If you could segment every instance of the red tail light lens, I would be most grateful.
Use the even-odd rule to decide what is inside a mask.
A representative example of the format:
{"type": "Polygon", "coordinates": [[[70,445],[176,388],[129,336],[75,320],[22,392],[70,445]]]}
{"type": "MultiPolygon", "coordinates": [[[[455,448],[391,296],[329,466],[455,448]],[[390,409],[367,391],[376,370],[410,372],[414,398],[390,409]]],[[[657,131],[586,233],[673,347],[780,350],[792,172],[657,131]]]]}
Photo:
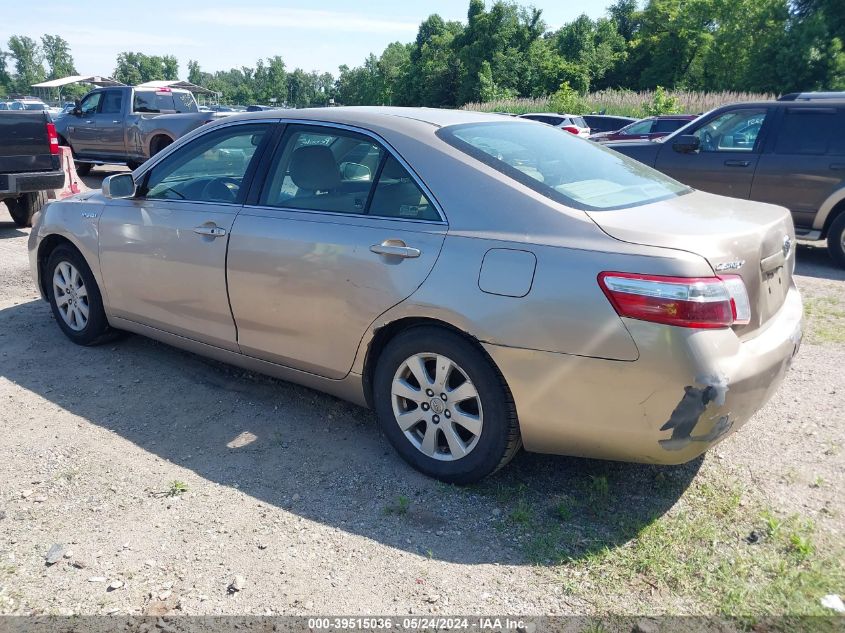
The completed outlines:
{"type": "Polygon", "coordinates": [[[682,327],[702,329],[722,328],[750,322],[750,304],[744,283],[739,276],[691,278],[612,272],[603,272],[598,277],[600,286],[619,315],[624,317],[682,327]]]}
{"type": "Polygon", "coordinates": [[[47,123],[46,128],[49,146],[51,155],[59,155],[59,140],[57,132],[54,123],[47,123]]]}
{"type": "Polygon", "coordinates": [[[561,129],[572,134],[578,135],[580,132],[579,128],[578,128],[574,126],[562,126],[562,128],[561,129]]]}

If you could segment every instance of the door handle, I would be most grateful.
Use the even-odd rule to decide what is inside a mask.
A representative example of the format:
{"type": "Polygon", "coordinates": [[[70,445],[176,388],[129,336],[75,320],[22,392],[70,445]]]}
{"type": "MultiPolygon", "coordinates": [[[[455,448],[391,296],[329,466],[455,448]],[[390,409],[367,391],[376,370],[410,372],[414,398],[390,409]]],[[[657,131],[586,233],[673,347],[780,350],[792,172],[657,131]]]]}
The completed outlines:
{"type": "Polygon", "coordinates": [[[841,171],[845,171],[845,163],[833,163],[829,165],[831,170],[841,171]]]}
{"type": "Polygon", "coordinates": [[[750,161],[746,160],[725,160],[724,163],[725,166],[736,167],[747,167],[750,165],[750,161]]]}
{"type": "Polygon", "coordinates": [[[119,120],[113,120],[112,123],[114,124],[118,124],[122,122],[119,120]]]}
{"type": "Polygon", "coordinates": [[[226,229],[216,226],[201,225],[203,226],[198,226],[193,229],[195,233],[200,235],[212,237],[220,237],[225,236],[227,232],[226,229]]]}
{"type": "Polygon", "coordinates": [[[86,120],[85,123],[87,124],[91,124],[95,121],[91,120],[86,120]]]}
{"type": "Polygon", "coordinates": [[[370,246],[370,251],[376,254],[404,258],[418,258],[421,254],[420,250],[412,247],[408,247],[402,240],[388,239],[379,244],[370,246]]]}

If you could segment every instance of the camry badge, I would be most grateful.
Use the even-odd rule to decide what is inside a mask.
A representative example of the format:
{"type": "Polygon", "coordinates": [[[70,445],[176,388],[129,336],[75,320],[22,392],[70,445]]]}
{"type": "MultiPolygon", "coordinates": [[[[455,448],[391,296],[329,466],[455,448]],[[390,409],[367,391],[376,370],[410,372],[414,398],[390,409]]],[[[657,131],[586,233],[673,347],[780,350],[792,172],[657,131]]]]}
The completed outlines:
{"type": "Polygon", "coordinates": [[[717,272],[729,270],[735,270],[741,268],[745,264],[745,260],[735,260],[737,261],[724,262],[716,265],[715,269],[717,272]]]}
{"type": "Polygon", "coordinates": [[[792,246],[792,242],[789,236],[784,236],[782,250],[783,250],[783,254],[785,258],[789,256],[792,246]]]}

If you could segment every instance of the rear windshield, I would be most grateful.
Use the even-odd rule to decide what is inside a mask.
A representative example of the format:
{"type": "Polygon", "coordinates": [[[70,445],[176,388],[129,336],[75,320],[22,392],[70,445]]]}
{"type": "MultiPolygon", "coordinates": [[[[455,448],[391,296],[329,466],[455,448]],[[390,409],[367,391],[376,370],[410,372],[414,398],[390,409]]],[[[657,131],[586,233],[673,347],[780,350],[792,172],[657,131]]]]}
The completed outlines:
{"type": "Polygon", "coordinates": [[[581,128],[585,128],[589,127],[584,118],[579,116],[574,116],[576,117],[572,117],[572,121],[576,126],[581,128]]]}
{"type": "Polygon", "coordinates": [[[515,122],[464,124],[442,128],[437,133],[441,139],[511,178],[560,203],[583,210],[609,210],[642,205],[674,197],[691,191],[688,187],[628,157],[596,144],[547,126],[523,124],[515,122]]]}
{"type": "Polygon", "coordinates": [[[133,112],[146,113],[177,113],[198,112],[198,108],[195,101],[190,93],[184,92],[173,92],[167,91],[161,92],[150,90],[152,91],[135,91],[133,107],[133,112]]]}

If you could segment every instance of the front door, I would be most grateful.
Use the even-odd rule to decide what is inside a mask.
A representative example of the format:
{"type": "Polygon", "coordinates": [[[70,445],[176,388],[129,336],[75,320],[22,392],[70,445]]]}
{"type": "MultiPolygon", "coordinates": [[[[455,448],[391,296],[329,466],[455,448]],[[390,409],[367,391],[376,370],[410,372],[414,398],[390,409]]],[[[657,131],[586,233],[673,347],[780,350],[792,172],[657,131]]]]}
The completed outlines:
{"type": "Polygon", "coordinates": [[[248,355],[331,378],[341,378],[349,372],[362,337],[379,315],[411,295],[424,281],[438,257],[447,227],[429,196],[401,162],[374,139],[363,134],[327,126],[290,125],[274,156],[260,196],[246,205],[235,221],[229,245],[228,278],[231,306],[237,324],[240,350],[248,355]]]}
{"type": "Polygon", "coordinates": [[[237,351],[235,328],[228,302],[226,283],[226,250],[230,232],[248,186],[253,166],[272,128],[270,123],[241,123],[214,129],[176,150],[141,176],[138,195],[135,199],[109,201],[99,223],[101,267],[110,314],[192,339],[237,351]]]}
{"type": "Polygon", "coordinates": [[[94,155],[99,150],[97,124],[96,119],[103,95],[101,90],[87,94],[80,104],[80,112],[74,115],[67,128],[67,139],[74,151],[78,155],[94,155]]]}
{"type": "Polygon", "coordinates": [[[748,198],[760,153],[761,131],[765,130],[769,109],[762,106],[734,109],[716,114],[687,132],[698,137],[701,148],[696,152],[686,153],[677,151],[673,148],[671,139],[662,145],[655,164],[655,168],[694,188],[713,193],[738,198],[748,198]]]}

